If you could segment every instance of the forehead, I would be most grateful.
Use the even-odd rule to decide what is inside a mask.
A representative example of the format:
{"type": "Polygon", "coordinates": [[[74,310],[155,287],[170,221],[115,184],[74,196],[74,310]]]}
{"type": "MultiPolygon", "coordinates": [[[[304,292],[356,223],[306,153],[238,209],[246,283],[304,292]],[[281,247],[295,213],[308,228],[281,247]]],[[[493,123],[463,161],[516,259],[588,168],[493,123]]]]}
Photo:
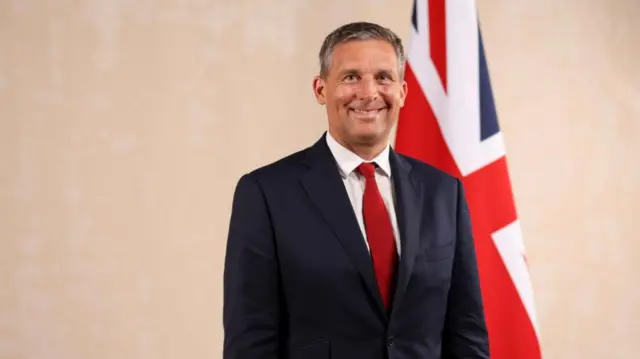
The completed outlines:
{"type": "Polygon", "coordinates": [[[375,71],[384,70],[397,72],[398,68],[398,59],[392,45],[385,41],[381,40],[354,40],[339,45],[334,48],[331,58],[331,67],[330,72],[338,72],[347,69],[366,71],[375,71]]]}

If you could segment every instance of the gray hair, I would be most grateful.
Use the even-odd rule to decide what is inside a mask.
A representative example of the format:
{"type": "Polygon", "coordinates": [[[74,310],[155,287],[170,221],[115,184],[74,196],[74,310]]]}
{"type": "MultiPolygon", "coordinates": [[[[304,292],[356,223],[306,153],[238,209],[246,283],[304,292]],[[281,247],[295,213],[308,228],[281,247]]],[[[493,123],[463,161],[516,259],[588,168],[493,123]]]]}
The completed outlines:
{"type": "Polygon", "coordinates": [[[382,40],[391,44],[396,54],[398,61],[398,71],[400,78],[404,78],[404,71],[405,59],[404,48],[400,37],[391,30],[374,23],[364,22],[354,22],[342,26],[336,29],[325,38],[319,53],[320,67],[320,76],[326,78],[331,65],[331,56],[335,47],[340,44],[352,41],[367,40],[382,40]]]}

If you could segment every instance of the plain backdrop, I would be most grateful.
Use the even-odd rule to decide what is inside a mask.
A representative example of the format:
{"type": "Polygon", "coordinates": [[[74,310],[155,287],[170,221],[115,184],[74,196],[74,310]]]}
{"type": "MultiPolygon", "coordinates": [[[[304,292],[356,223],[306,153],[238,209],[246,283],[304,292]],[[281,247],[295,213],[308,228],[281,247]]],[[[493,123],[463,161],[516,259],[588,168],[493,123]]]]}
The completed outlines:
{"type": "MultiPolygon", "coordinates": [[[[318,72],[317,53],[324,36],[335,27],[354,20],[376,21],[397,31],[408,42],[411,0],[376,0],[62,1],[7,0],[0,2],[0,359],[138,358],[143,359],[220,358],[222,334],[221,318],[223,260],[232,191],[241,174],[313,143],[327,127],[323,109],[314,102],[311,79],[318,72]]],[[[637,218],[640,213],[640,65],[640,3],[636,0],[482,0],[478,6],[499,117],[504,136],[532,277],[543,351],[546,358],[637,359],[640,307],[640,237],[637,218]]]]}

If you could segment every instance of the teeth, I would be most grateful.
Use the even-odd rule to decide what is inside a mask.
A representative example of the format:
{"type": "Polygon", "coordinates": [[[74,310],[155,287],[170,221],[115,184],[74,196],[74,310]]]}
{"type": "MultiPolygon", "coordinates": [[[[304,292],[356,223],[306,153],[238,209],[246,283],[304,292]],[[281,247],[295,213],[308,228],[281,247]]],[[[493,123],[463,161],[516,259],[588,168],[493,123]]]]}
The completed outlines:
{"type": "Polygon", "coordinates": [[[368,110],[354,109],[355,112],[360,113],[369,113],[376,112],[379,110],[368,110]]]}

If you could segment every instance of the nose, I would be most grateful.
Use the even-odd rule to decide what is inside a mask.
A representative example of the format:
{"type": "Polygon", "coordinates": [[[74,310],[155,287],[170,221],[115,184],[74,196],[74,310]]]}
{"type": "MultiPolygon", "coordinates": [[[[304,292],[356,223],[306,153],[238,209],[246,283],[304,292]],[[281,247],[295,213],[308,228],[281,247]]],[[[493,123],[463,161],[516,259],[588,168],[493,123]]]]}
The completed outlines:
{"type": "Polygon", "coordinates": [[[363,77],[358,86],[357,93],[358,98],[365,100],[375,100],[378,96],[378,88],[375,80],[369,77],[363,77]]]}

